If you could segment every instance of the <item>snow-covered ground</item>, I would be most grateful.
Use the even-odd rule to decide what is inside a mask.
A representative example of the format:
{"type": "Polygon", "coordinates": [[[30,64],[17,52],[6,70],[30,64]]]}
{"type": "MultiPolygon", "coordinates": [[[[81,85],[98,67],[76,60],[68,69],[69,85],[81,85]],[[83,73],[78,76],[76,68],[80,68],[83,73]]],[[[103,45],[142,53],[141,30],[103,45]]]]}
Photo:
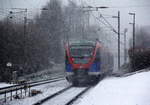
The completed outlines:
{"type": "Polygon", "coordinates": [[[5,103],[2,104],[1,102],[0,105],[31,105],[36,102],[38,102],[38,100],[40,100],[50,95],[55,93],[60,90],[65,88],[66,87],[70,85],[66,80],[61,80],[63,81],[54,82],[56,83],[51,83],[39,86],[37,86],[33,88],[30,89],[32,89],[41,90],[42,92],[43,93],[32,97],[27,97],[23,99],[17,99],[19,100],[15,99],[13,101],[9,101],[9,100],[5,103]]]}
{"type": "MultiPolygon", "coordinates": [[[[150,91],[149,93],[150,87],[150,71],[146,72],[143,72],[139,73],[126,77],[110,77],[103,80],[95,87],[88,92],[81,98],[76,102],[75,101],[74,105],[150,105],[150,91]]],[[[24,99],[10,101],[4,104],[5,105],[31,105],[39,100],[52,94],[68,86],[69,85],[65,80],[63,81],[57,82],[53,84],[48,84],[40,86],[35,87],[35,89],[40,90],[42,90],[43,93],[33,97],[28,97],[24,99]]],[[[65,97],[72,97],[74,93],[75,94],[77,93],[75,92],[72,94],[72,90],[68,91],[67,95],[65,94],[59,97],[59,100],[52,100],[45,104],[55,105],[54,102],[63,103],[63,101],[70,99],[65,97]]]]}
{"type": "Polygon", "coordinates": [[[14,85],[15,84],[10,84],[1,82],[0,84],[0,88],[1,88],[14,85]]]}
{"type": "Polygon", "coordinates": [[[134,75],[128,77],[124,77],[120,78],[114,77],[107,78],[102,81],[91,91],[84,97],[78,105],[150,105],[150,72],[141,72],[143,73],[138,73],[134,75]]]}
{"type": "Polygon", "coordinates": [[[85,89],[85,87],[79,88],[80,87],[76,87],[72,88],[59,95],[54,98],[50,100],[49,100],[43,104],[41,105],[64,105],[68,102],[75,96],[77,95],[85,89]]]}

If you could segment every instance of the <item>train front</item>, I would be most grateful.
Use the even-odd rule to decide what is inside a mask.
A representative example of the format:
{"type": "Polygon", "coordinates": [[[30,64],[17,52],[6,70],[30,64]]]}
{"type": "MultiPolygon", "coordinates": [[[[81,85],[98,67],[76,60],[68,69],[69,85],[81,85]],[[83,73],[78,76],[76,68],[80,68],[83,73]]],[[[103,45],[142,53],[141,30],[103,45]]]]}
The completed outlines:
{"type": "Polygon", "coordinates": [[[86,83],[95,82],[97,78],[98,79],[100,71],[100,67],[98,63],[101,61],[96,62],[95,60],[96,56],[96,44],[94,43],[89,43],[83,44],[83,43],[78,44],[80,43],[77,44],[72,44],[67,46],[66,51],[66,69],[67,75],[66,77],[69,82],[71,82],[75,85],[86,83]]]}

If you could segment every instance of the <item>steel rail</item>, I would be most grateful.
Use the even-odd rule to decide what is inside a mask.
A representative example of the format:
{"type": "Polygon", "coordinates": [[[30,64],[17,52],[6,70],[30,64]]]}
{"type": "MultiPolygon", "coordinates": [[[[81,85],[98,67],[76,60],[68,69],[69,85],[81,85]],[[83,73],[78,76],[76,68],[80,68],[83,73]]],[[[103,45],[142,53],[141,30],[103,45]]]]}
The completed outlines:
{"type": "MultiPolygon", "coordinates": [[[[62,78],[64,76],[59,76],[61,77],[49,78],[51,79],[42,80],[30,82],[27,83],[30,84],[35,83],[42,82],[55,79],[62,78]]],[[[16,85],[9,86],[1,88],[0,87],[0,91],[4,89],[12,88],[15,87],[20,86],[25,84],[18,84],[16,85]]]]}
{"type": "Polygon", "coordinates": [[[26,85],[26,86],[31,88],[32,87],[41,85],[49,83],[58,82],[56,81],[64,80],[64,78],[59,78],[57,79],[47,80],[46,82],[46,80],[43,82],[40,81],[40,82],[29,83],[20,85],[14,86],[10,88],[5,88],[7,89],[0,90],[0,95],[11,92],[22,89],[24,89],[25,85],[26,85]]]}
{"type": "Polygon", "coordinates": [[[72,86],[68,86],[70,87],[67,87],[49,96],[31,105],[40,105],[53,98],[61,94],[62,93],[63,93],[71,88],[72,88],[72,86]]]}
{"type": "Polygon", "coordinates": [[[78,98],[79,100],[79,96],[80,97],[90,89],[92,88],[90,87],[88,87],[74,97],[68,102],[64,105],[72,105],[78,98]]]}

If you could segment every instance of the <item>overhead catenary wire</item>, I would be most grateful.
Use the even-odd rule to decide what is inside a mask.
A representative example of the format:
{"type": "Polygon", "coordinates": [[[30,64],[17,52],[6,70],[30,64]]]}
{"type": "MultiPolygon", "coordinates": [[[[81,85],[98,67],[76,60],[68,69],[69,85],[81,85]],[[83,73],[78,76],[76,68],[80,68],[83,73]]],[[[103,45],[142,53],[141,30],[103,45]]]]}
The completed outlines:
{"type": "MultiPolygon", "coordinates": [[[[142,4],[140,5],[132,5],[120,6],[114,5],[108,7],[110,8],[150,8],[150,5],[148,4],[142,4]]],[[[93,1],[94,2],[96,1],[94,0],[86,0],[89,2],[93,1]]],[[[84,3],[86,3],[86,5],[89,4],[85,1],[84,3]]],[[[93,4],[94,4],[94,3],[93,2],[93,4]]]]}
{"type": "Polygon", "coordinates": [[[101,23],[108,28],[112,28],[109,26],[104,22],[97,17],[93,15],[95,14],[91,13],[92,16],[101,23]]]}
{"type": "MultiPolygon", "coordinates": [[[[116,31],[115,28],[104,17],[99,11],[100,15],[101,15],[105,22],[104,22],[97,17],[96,17],[92,14],[95,18],[96,19],[106,26],[112,29],[111,29],[116,31]],[[109,26],[106,25],[108,24],[109,26]],[[105,22],[107,22],[105,23],[105,22]],[[107,24],[106,23],[107,23],[107,24]]],[[[88,4],[85,2],[85,4],[88,6],[88,4]]],[[[82,1],[82,0],[81,0],[82,1]]]]}
{"type": "MultiPolygon", "coordinates": [[[[100,22],[109,28],[104,22],[100,21],[98,22],[100,22]]],[[[99,18],[95,17],[93,18],[97,18],[95,19],[100,20],[99,18]]],[[[120,41],[121,44],[125,44],[124,43],[120,41]]],[[[115,37],[115,40],[117,40],[117,37],[115,37]]],[[[102,28],[101,26],[100,28],[102,28]]],[[[92,14],[92,16],[93,16],[93,15],[92,14]]],[[[107,40],[108,42],[108,39],[107,40]]],[[[109,41],[110,41],[110,40],[109,39],[109,41]]]]}
{"type": "Polygon", "coordinates": [[[107,19],[99,12],[100,13],[100,17],[104,18],[103,19],[112,29],[113,30],[116,32],[117,32],[115,28],[111,25],[109,21],[107,21],[107,19]]]}
{"type": "Polygon", "coordinates": [[[111,6],[108,8],[150,8],[150,5],[129,5],[127,6],[111,6]]]}
{"type": "MultiPolygon", "coordinates": [[[[92,15],[94,18],[107,27],[113,30],[112,30],[117,32],[113,26],[107,21],[107,19],[105,19],[105,17],[99,12],[101,15],[104,21],[101,20],[101,19],[99,19],[98,17],[94,16],[93,12],[92,15]],[[104,22],[104,21],[106,21],[104,22]]],[[[124,43],[120,41],[121,44],[124,45],[124,43]]],[[[84,4],[86,4],[88,6],[88,4],[86,2],[84,4]]],[[[116,39],[116,37],[115,38],[117,41],[118,39],[116,39]]]]}
{"type": "MultiPolygon", "coordinates": [[[[111,29],[111,28],[114,29],[110,24],[109,25],[107,21],[107,23],[103,21],[99,18],[97,17],[91,12],[91,14],[94,18],[96,20],[103,24],[105,26],[111,29]]],[[[108,42],[110,42],[110,40],[106,39],[104,39],[108,42]]],[[[87,4],[86,1],[84,4],[88,5],[87,4]]],[[[100,28],[102,28],[101,26],[100,28]]]]}

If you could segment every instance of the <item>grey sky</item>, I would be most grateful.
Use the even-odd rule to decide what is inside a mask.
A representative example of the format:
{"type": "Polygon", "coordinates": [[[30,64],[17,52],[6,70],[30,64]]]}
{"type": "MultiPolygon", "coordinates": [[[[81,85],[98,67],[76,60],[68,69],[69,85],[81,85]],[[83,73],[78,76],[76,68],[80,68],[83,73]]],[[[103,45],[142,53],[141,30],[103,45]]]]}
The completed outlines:
{"type": "MultiPolygon", "coordinates": [[[[77,3],[82,3],[82,1],[84,5],[89,4],[93,6],[106,6],[111,7],[108,9],[102,10],[101,9],[102,13],[115,15],[116,13],[117,15],[117,10],[120,10],[121,12],[122,20],[126,23],[128,23],[124,21],[129,21],[127,20],[131,18],[129,18],[128,13],[129,11],[134,12],[136,12],[137,18],[137,24],[142,25],[150,25],[149,18],[150,20],[149,8],[150,10],[150,4],[149,0],[81,0],[76,0],[77,3]],[[116,7],[114,8],[110,8],[112,7],[116,7]],[[84,1],[85,1],[87,2],[85,3],[84,1]],[[144,6],[146,7],[141,7],[144,6]],[[124,7],[126,8],[121,8],[124,7]]],[[[5,8],[3,9],[10,8],[30,8],[35,10],[42,7],[44,5],[45,5],[48,0],[0,0],[0,8],[5,8]]],[[[65,5],[67,0],[60,0],[63,1],[65,5]]]]}
{"type": "MultiPolygon", "coordinates": [[[[150,25],[150,20],[149,22],[150,17],[150,13],[149,15],[150,9],[150,4],[149,0],[73,0],[75,1],[79,4],[83,4],[85,6],[89,5],[94,6],[107,6],[111,8],[98,10],[103,14],[112,15],[117,15],[117,11],[120,10],[121,14],[121,31],[122,33],[125,27],[129,28],[129,35],[130,33],[131,35],[132,29],[131,25],[129,25],[129,22],[132,22],[132,17],[127,14],[130,12],[135,12],[136,14],[136,24],[140,26],[143,25],[150,25]]],[[[6,16],[10,9],[8,8],[28,8],[28,17],[32,17],[38,10],[39,12],[39,8],[41,8],[50,0],[0,0],[0,17],[6,16]]],[[[107,18],[108,21],[116,28],[117,28],[117,19],[107,18]]],[[[63,4],[67,4],[67,0],[61,0],[63,4]]],[[[98,22],[94,22],[100,25],[102,25],[102,24],[98,22]]],[[[95,13],[96,15],[96,12],[95,13]]]]}
{"type": "MultiPolygon", "coordinates": [[[[102,9],[99,11],[103,14],[112,15],[117,15],[117,11],[120,10],[121,14],[121,31],[122,33],[125,27],[126,29],[126,27],[130,29],[129,32],[130,34],[132,28],[130,24],[129,26],[129,22],[132,22],[132,17],[127,14],[130,12],[135,12],[136,14],[136,24],[140,26],[143,25],[150,25],[150,20],[149,22],[150,17],[150,13],[149,15],[150,9],[150,4],[149,0],[72,0],[75,1],[79,4],[83,4],[85,6],[89,5],[94,6],[107,6],[111,8],[106,9],[102,9]]],[[[28,18],[34,16],[37,11],[39,11],[39,8],[41,8],[50,0],[0,0],[0,17],[2,17],[6,16],[10,9],[8,8],[28,8],[28,18]]],[[[117,26],[117,19],[108,18],[107,20],[115,27],[117,26]]],[[[61,0],[63,4],[67,4],[67,0],[61,0]]],[[[100,23],[96,22],[95,23],[102,25],[100,23]]]]}

